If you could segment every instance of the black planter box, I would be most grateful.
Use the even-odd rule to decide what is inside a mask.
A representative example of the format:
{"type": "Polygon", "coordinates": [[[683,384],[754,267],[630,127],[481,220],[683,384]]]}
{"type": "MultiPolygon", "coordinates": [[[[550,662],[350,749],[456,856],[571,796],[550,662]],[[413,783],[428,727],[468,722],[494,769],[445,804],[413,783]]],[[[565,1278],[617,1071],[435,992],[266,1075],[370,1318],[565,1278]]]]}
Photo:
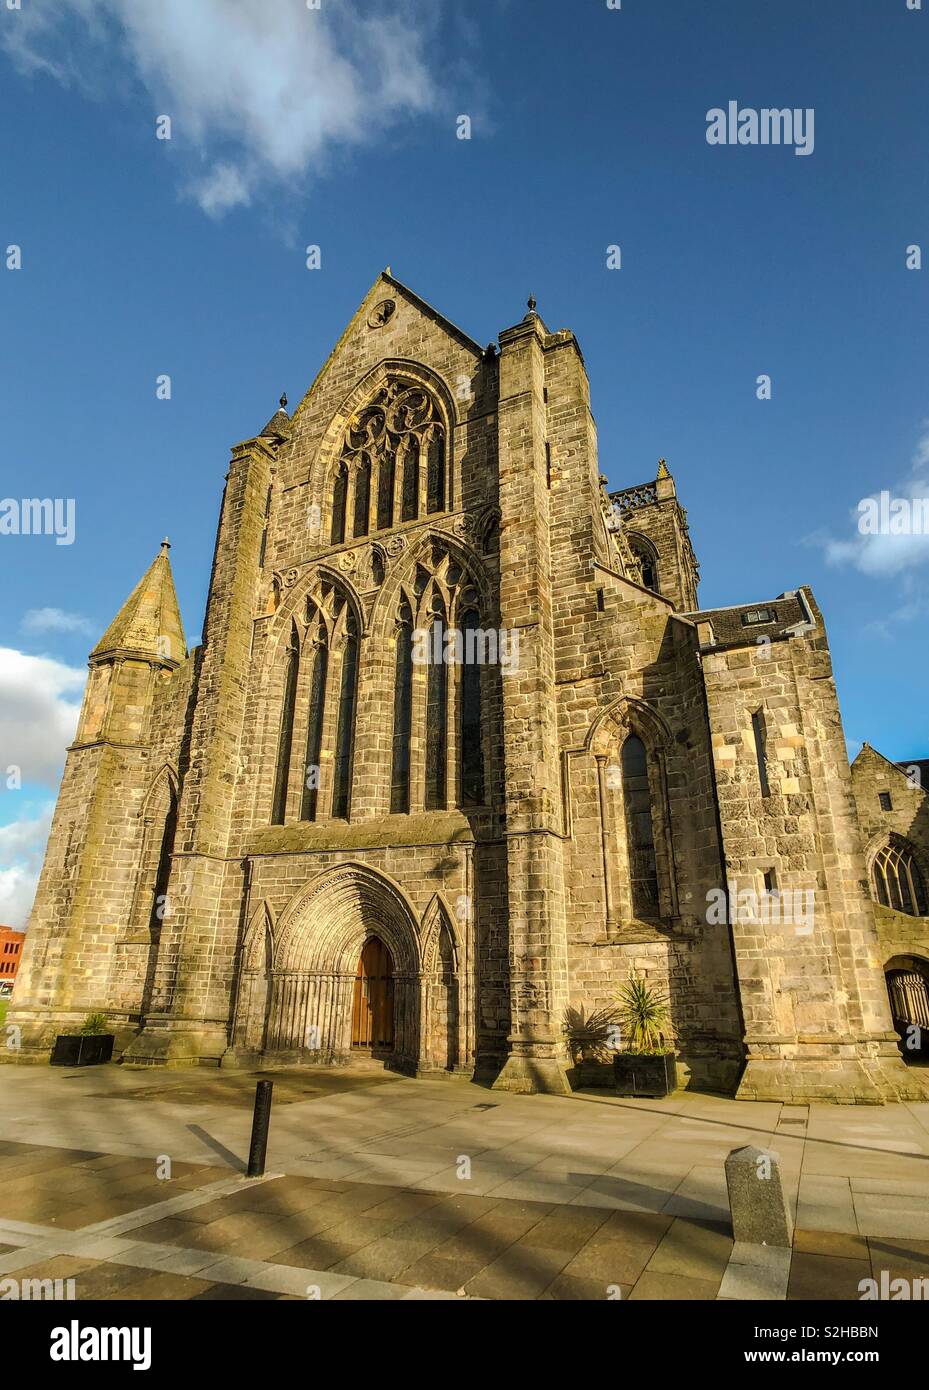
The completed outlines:
{"type": "Polygon", "coordinates": [[[58,1035],[50,1059],[50,1065],[67,1066],[86,1066],[109,1062],[112,1055],[115,1035],[107,1034],[91,1034],[87,1035],[58,1035]]]}
{"type": "Polygon", "coordinates": [[[648,1055],[628,1053],[615,1053],[613,1059],[614,1084],[617,1095],[663,1097],[674,1091],[677,1085],[676,1059],[673,1054],[648,1055]]]}

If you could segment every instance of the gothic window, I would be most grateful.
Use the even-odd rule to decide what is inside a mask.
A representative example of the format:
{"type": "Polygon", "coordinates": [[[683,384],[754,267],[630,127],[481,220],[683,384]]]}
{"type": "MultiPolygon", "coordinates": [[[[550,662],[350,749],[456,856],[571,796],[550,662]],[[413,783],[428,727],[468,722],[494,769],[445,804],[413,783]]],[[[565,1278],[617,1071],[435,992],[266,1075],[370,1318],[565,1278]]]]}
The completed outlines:
{"type": "Polygon", "coordinates": [[[419,551],[398,611],[395,665],[391,812],[446,810],[450,804],[482,805],[486,795],[481,717],[482,664],[495,659],[496,634],[490,633],[491,649],[488,653],[481,626],[479,590],[462,563],[439,540],[424,545],[419,551]]]}
{"type": "Polygon", "coordinates": [[[339,465],[333,484],[331,543],[340,545],[345,539],[350,469],[354,480],[351,520],[353,537],[366,536],[371,529],[386,530],[399,521],[416,521],[424,509],[428,514],[444,511],[448,505],[446,427],[436,400],[428,390],[393,377],[351,419],[345,431],[339,465]]]}
{"type": "Polygon", "coordinates": [[[377,523],[377,529],[387,529],[393,525],[394,507],[394,492],[396,472],[396,461],[393,453],[385,453],[381,458],[378,477],[377,523]]]}
{"type": "Polygon", "coordinates": [[[345,538],[348,480],[348,471],[343,463],[337,471],[334,488],[332,514],[332,523],[330,540],[332,544],[342,544],[345,538]]]}
{"type": "Polygon", "coordinates": [[[396,641],[391,796],[390,808],[392,813],[404,813],[410,810],[410,749],[412,702],[412,662],[413,616],[409,605],[404,599],[396,627],[396,641]]]}
{"type": "Polygon", "coordinates": [[[630,734],[623,744],[621,762],[633,913],[637,918],[652,919],[659,915],[658,884],[652,813],[652,796],[646,750],[643,741],[635,734],[630,734]]]}
{"type": "Polygon", "coordinates": [[[353,613],[349,612],[346,622],[343,647],[335,757],[333,767],[333,792],[332,813],[334,817],[347,818],[349,813],[352,772],[352,759],[355,709],[357,689],[358,645],[357,624],[353,613]]]}
{"type": "Polygon", "coordinates": [[[440,426],[434,426],[428,443],[427,454],[427,512],[431,514],[445,510],[445,465],[443,436],[440,426]]]}
{"type": "Polygon", "coordinates": [[[460,685],[460,703],[461,707],[460,734],[461,795],[463,805],[479,805],[483,803],[484,792],[481,711],[481,668],[474,635],[480,626],[479,613],[473,608],[464,613],[460,624],[463,636],[463,662],[460,685]]]}
{"type": "Polygon", "coordinates": [[[926,978],[921,971],[897,969],[886,973],[886,980],[890,1001],[892,1015],[896,1023],[929,1030],[929,985],[926,978]]]}
{"type": "Polygon", "coordinates": [[[355,538],[367,536],[369,527],[369,516],[371,481],[371,463],[369,457],[365,457],[359,466],[356,474],[354,506],[354,519],[353,534],[355,538]]]}
{"type": "Polygon", "coordinates": [[[285,661],[282,710],[278,746],[278,756],[273,799],[272,824],[283,824],[285,819],[290,760],[292,744],[299,659],[299,640],[296,624],[293,624],[285,661]]]}
{"type": "Polygon", "coordinates": [[[416,520],[418,513],[419,471],[419,443],[417,439],[412,438],[407,441],[403,456],[401,521],[416,520]]]}
{"type": "Polygon", "coordinates": [[[445,614],[441,599],[436,596],[429,626],[426,713],[426,761],[425,810],[446,809],[447,715],[448,691],[448,665],[444,659],[445,647],[445,614]]]}
{"type": "Polygon", "coordinates": [[[878,902],[887,907],[914,916],[929,916],[925,885],[912,848],[902,837],[893,835],[876,856],[872,868],[872,876],[875,895],[878,902]]]}
{"type": "Polygon", "coordinates": [[[321,615],[310,604],[310,626],[308,630],[308,650],[312,662],[309,697],[309,710],[304,781],[300,818],[306,821],[315,821],[317,813],[325,703],[329,653],[327,629],[321,615]]]}
{"type": "Polygon", "coordinates": [[[641,585],[655,592],[660,592],[658,576],[658,564],[657,553],[651,543],[640,536],[630,536],[629,543],[633,555],[639,566],[641,585]]]}

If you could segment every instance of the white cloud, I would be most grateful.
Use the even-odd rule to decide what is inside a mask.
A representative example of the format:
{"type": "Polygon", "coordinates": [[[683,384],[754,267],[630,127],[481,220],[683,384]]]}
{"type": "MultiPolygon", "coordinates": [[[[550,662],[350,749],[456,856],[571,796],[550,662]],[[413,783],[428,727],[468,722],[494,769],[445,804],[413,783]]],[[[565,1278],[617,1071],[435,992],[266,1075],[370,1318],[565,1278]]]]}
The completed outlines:
{"type": "Polygon", "coordinates": [[[153,141],[155,116],[172,117],[172,150],[198,157],[198,170],[187,186],[204,210],[214,216],[247,202],[265,185],[286,184],[321,169],[338,149],[373,141],[403,117],[427,111],[437,99],[424,54],[437,14],[425,0],[385,0],[367,17],[337,0],[324,0],[319,9],[309,9],[304,0],[78,0],[59,0],[55,13],[30,5],[5,26],[0,41],[23,72],[41,72],[100,94],[121,78],[126,63],[148,91],[153,141]]]}
{"type": "MultiPolygon", "coordinates": [[[[858,529],[861,513],[857,505],[851,514],[855,530],[852,538],[839,540],[826,536],[818,536],[810,539],[823,547],[827,562],[836,566],[850,565],[869,576],[888,577],[910,571],[929,562],[929,533],[915,529],[913,534],[861,534],[858,529]]],[[[894,488],[885,490],[894,498],[916,501],[929,498],[929,422],[925,422],[925,432],[918,442],[908,477],[894,488]]],[[[914,609],[911,601],[909,616],[915,616],[922,606],[914,609]]],[[[872,494],[875,504],[879,504],[880,492],[872,494]]],[[[901,620],[905,620],[905,613],[901,610],[901,620]]]]}
{"type": "Polygon", "coordinates": [[[88,620],[81,615],[70,613],[55,607],[46,607],[38,609],[30,609],[25,613],[21,625],[24,631],[35,633],[56,632],[69,632],[92,633],[92,626],[88,620]]]}
{"type": "Polygon", "coordinates": [[[25,926],[32,906],[50,829],[54,803],[49,801],[36,819],[24,820],[0,827],[0,925],[21,928],[25,926]]]}
{"type": "MultiPolygon", "coordinates": [[[[85,669],[70,667],[51,658],[29,655],[10,648],[0,648],[0,786],[6,787],[7,771],[11,766],[20,769],[22,782],[56,786],[64,761],[66,747],[73,739],[79,714],[81,697],[87,674],[85,669]]],[[[3,790],[0,794],[6,797],[17,795],[15,791],[3,790]]]]}

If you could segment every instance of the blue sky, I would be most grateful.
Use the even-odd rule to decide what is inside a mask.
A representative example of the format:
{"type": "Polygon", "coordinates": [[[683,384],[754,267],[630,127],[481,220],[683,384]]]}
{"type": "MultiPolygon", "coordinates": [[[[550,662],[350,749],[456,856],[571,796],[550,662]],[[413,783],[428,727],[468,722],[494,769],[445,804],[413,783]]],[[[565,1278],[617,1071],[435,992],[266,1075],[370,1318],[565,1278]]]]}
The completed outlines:
{"type": "Polygon", "coordinates": [[[764,5],[735,0],[622,0],[484,0],[463,4],[277,0],[24,0],[18,13],[0,4],[0,248],[22,246],[22,270],[0,270],[4,354],[0,400],[5,429],[2,495],[75,498],[76,543],[57,547],[51,537],[0,536],[0,766],[23,765],[22,790],[0,789],[0,865],[6,852],[8,908],[0,866],[0,921],[21,912],[33,880],[88,651],[167,535],[189,642],[199,636],[228,447],[262,427],[285,388],[294,406],[383,265],[483,343],[520,318],[531,291],[549,328],[572,327],[586,355],[603,470],[616,488],[651,478],[662,455],[675,475],[702,568],[701,605],[758,600],[810,583],[826,615],[849,745],[866,739],[894,759],[929,753],[926,711],[929,540],[855,536],[857,502],[878,491],[925,496],[929,469],[929,163],[926,156],[929,1],[912,11],[905,0],[798,0],[764,5]],[[706,112],[733,99],[744,106],[814,108],[815,149],[805,158],[784,147],[708,145],[706,112]],[[906,270],[905,247],[920,244],[926,269],[906,270]],[[155,400],[155,378],[171,374],[171,401],[155,400]],[[172,140],[155,139],[156,116],[171,115],[172,140]],[[321,246],[322,269],[305,269],[306,244],[321,246]],[[772,400],[756,399],[756,377],[771,375],[772,400]],[[605,268],[611,244],[622,247],[622,270],[605,268]],[[455,138],[459,115],[471,116],[471,140],[455,138]]]}

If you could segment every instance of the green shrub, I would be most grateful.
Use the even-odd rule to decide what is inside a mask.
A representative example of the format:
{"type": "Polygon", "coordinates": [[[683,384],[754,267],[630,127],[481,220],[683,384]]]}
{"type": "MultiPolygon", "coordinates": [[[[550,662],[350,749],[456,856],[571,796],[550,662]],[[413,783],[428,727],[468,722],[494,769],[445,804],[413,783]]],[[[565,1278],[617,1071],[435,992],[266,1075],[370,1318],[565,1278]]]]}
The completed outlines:
{"type": "Polygon", "coordinates": [[[109,1031],[108,1022],[105,1014],[101,1012],[93,1012],[87,1015],[80,1030],[81,1035],[87,1036],[104,1034],[109,1031]]]}
{"type": "Polygon", "coordinates": [[[619,1006],[619,1015],[626,1051],[642,1055],[657,1055],[670,1051],[664,1040],[662,1029],[669,1021],[668,997],[647,983],[645,977],[631,975],[629,983],[621,988],[615,997],[619,1006]]]}

